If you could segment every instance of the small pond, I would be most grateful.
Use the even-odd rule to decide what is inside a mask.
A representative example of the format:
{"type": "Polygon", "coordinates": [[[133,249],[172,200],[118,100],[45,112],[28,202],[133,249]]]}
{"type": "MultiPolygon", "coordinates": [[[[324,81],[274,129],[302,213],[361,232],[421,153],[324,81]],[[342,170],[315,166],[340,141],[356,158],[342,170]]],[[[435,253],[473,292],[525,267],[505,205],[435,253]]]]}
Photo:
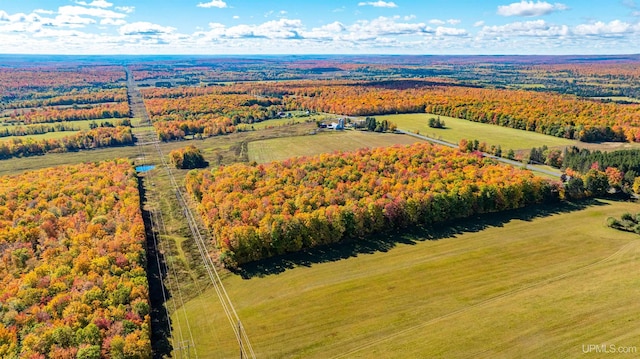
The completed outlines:
{"type": "Polygon", "coordinates": [[[142,172],[146,172],[151,170],[155,168],[155,166],[153,165],[143,165],[135,167],[135,170],[140,173],[142,172]]]}

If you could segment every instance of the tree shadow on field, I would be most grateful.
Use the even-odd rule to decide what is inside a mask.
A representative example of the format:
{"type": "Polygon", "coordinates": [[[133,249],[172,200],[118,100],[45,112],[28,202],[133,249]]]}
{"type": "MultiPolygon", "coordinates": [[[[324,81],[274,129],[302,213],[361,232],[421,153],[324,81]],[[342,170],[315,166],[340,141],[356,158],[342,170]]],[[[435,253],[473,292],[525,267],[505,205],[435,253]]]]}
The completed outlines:
{"type": "Polygon", "coordinates": [[[170,298],[170,294],[167,290],[163,283],[163,279],[167,277],[166,268],[163,268],[164,258],[156,246],[154,228],[152,224],[152,216],[150,212],[145,209],[144,203],[146,198],[146,194],[143,182],[142,177],[138,177],[138,188],[140,195],[140,206],[144,223],[146,240],[147,266],[147,277],[149,288],[149,292],[151,328],[151,345],[154,359],[164,358],[170,356],[173,349],[170,341],[171,333],[171,324],[170,319],[167,315],[165,299],[170,298]]]}
{"type": "Polygon", "coordinates": [[[298,252],[274,257],[242,265],[233,272],[245,279],[282,273],[288,269],[302,266],[309,267],[314,264],[327,262],[331,262],[358,256],[360,254],[370,254],[378,252],[386,252],[399,244],[414,245],[418,242],[453,238],[461,234],[478,232],[493,227],[502,227],[513,220],[531,221],[537,218],[542,218],[554,215],[579,211],[594,206],[605,206],[609,204],[596,199],[587,199],[582,201],[572,202],[560,202],[549,204],[532,205],[521,209],[477,215],[471,217],[428,226],[418,226],[390,231],[363,238],[351,239],[338,243],[311,248],[298,252]]]}

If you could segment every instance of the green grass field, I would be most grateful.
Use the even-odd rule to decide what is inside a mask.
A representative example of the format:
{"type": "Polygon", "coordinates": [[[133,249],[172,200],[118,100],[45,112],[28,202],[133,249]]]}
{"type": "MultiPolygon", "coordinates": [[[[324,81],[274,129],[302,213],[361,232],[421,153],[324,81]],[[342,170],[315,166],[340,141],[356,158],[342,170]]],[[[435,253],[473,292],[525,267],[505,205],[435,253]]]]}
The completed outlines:
{"type": "Polygon", "coordinates": [[[39,140],[54,139],[58,139],[72,135],[80,131],[63,131],[61,132],[50,132],[42,134],[22,136],[14,136],[0,137],[0,141],[7,141],[13,139],[20,139],[24,141],[28,139],[39,140]]]}
{"type": "MultiPolygon", "coordinates": [[[[513,358],[584,357],[582,345],[607,343],[622,346],[638,346],[640,334],[637,315],[640,307],[640,236],[607,228],[604,219],[629,211],[637,211],[638,204],[619,202],[598,201],[582,208],[568,204],[557,207],[540,207],[459,222],[452,228],[440,228],[440,233],[424,232],[385,238],[378,241],[331,248],[249,269],[250,279],[228,274],[223,280],[259,358],[513,358]]],[[[209,289],[173,314],[174,332],[178,326],[186,336],[184,317],[188,317],[199,358],[237,357],[239,350],[213,290],[209,289]]]]}
{"type": "Polygon", "coordinates": [[[477,139],[481,142],[485,142],[489,145],[502,145],[503,152],[509,149],[517,150],[528,149],[545,145],[549,147],[577,145],[577,141],[569,140],[527,131],[519,130],[488,124],[479,123],[445,116],[440,116],[441,120],[445,121],[446,129],[436,129],[428,127],[428,119],[437,115],[423,114],[400,114],[398,115],[374,116],[379,120],[387,120],[396,123],[399,129],[414,132],[420,132],[420,134],[444,140],[453,143],[457,143],[462,139],[477,139]]]}
{"type": "Polygon", "coordinates": [[[127,158],[134,161],[140,154],[140,149],[135,146],[126,146],[124,147],[116,147],[81,151],[75,152],[50,154],[20,158],[12,158],[0,161],[0,176],[15,174],[30,170],[34,170],[56,166],[110,160],[118,158],[127,158]]]}
{"type": "Polygon", "coordinates": [[[377,133],[349,130],[345,131],[325,131],[319,132],[315,135],[300,136],[265,140],[261,141],[256,141],[248,143],[249,155],[249,160],[261,163],[284,159],[296,156],[310,156],[322,153],[331,153],[337,151],[351,151],[367,147],[369,148],[391,146],[397,144],[406,145],[421,141],[420,140],[409,136],[385,133],[377,133]]]}
{"type": "Polygon", "coordinates": [[[272,119],[251,124],[242,124],[238,125],[238,128],[245,131],[254,130],[259,130],[267,128],[282,126],[291,125],[300,123],[309,122],[315,121],[314,118],[308,117],[303,118],[297,117],[291,117],[293,118],[288,118],[272,119]]]}
{"type": "MultiPolygon", "coordinates": [[[[123,119],[111,118],[110,119],[94,120],[70,121],[59,122],[59,124],[67,125],[79,129],[76,131],[72,131],[50,132],[42,134],[35,135],[21,136],[16,136],[0,137],[0,141],[7,140],[14,138],[21,139],[26,140],[24,139],[30,138],[36,140],[53,139],[57,139],[72,135],[82,130],[90,130],[90,123],[94,122],[98,124],[98,125],[104,122],[109,122],[113,123],[123,119]]],[[[22,126],[22,125],[3,125],[3,129],[6,126],[7,128],[18,127],[22,126]]],[[[55,125],[54,123],[49,125],[55,125]]]]}

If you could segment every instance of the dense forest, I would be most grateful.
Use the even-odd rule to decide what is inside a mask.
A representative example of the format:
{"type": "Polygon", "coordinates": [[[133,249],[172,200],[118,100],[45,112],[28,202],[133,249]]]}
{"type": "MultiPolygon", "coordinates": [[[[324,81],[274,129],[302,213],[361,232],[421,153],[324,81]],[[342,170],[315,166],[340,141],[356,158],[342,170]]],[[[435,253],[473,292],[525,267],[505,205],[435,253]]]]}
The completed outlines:
{"type": "Polygon", "coordinates": [[[57,97],[66,92],[92,88],[109,89],[116,87],[122,88],[122,83],[126,78],[124,70],[121,66],[98,65],[94,66],[80,66],[76,64],[63,65],[53,65],[29,66],[15,68],[5,67],[0,68],[0,101],[7,102],[57,97]]]}
{"type": "Polygon", "coordinates": [[[351,238],[356,238],[385,230],[418,224],[431,224],[466,217],[474,214],[506,210],[557,198],[560,184],[549,183],[525,171],[495,163],[478,155],[427,144],[417,144],[409,147],[394,147],[306,158],[302,157],[264,165],[249,165],[239,164],[221,167],[212,171],[190,172],[186,180],[187,191],[197,200],[206,224],[214,235],[226,264],[232,266],[263,258],[351,238]]]}
{"type": "Polygon", "coordinates": [[[146,104],[163,140],[180,139],[189,134],[201,134],[206,137],[235,131],[235,126],[240,123],[252,123],[274,118],[282,110],[309,110],[353,116],[364,116],[401,113],[428,113],[459,118],[588,142],[609,141],[640,142],[640,105],[634,104],[625,105],[582,99],[573,96],[529,91],[470,87],[416,80],[394,80],[369,82],[347,81],[309,81],[238,84],[199,88],[182,87],[169,89],[145,89],[146,104]]]}
{"type": "Polygon", "coordinates": [[[115,146],[131,145],[135,142],[132,131],[125,79],[125,72],[122,66],[68,64],[65,62],[57,64],[40,64],[36,66],[14,67],[0,67],[0,137],[13,137],[0,141],[0,159],[41,155],[49,153],[70,152],[81,150],[115,146]],[[89,129],[83,130],[83,125],[74,123],[74,121],[99,120],[89,124],[89,129]],[[46,136],[45,133],[69,131],[68,136],[46,136]]]}
{"type": "Polygon", "coordinates": [[[0,358],[95,358],[100,357],[123,358],[151,358],[149,334],[149,304],[144,245],[145,236],[139,201],[135,172],[130,163],[123,161],[111,161],[45,169],[14,176],[0,177],[0,326],[0,358]]]}
{"type": "Polygon", "coordinates": [[[243,93],[232,87],[223,87],[195,88],[182,87],[177,89],[146,89],[142,91],[145,98],[145,104],[158,133],[159,139],[165,141],[181,139],[189,135],[197,135],[207,137],[235,132],[238,124],[244,123],[249,124],[277,117],[284,108],[281,104],[281,99],[263,96],[259,97],[243,93]]]}
{"type": "Polygon", "coordinates": [[[101,103],[120,102],[126,102],[128,98],[125,87],[116,89],[90,89],[92,88],[78,90],[74,89],[62,95],[58,95],[54,92],[42,94],[35,98],[27,100],[15,101],[4,104],[0,108],[11,109],[16,109],[40,107],[53,106],[76,105],[101,103]],[[49,94],[54,97],[48,97],[49,94]]]}
{"type": "Polygon", "coordinates": [[[615,167],[625,173],[632,173],[636,176],[640,175],[640,150],[622,150],[606,152],[598,151],[591,151],[587,149],[580,149],[576,147],[571,147],[564,152],[563,157],[563,167],[575,170],[582,172],[586,172],[595,164],[602,168],[615,167]]]}

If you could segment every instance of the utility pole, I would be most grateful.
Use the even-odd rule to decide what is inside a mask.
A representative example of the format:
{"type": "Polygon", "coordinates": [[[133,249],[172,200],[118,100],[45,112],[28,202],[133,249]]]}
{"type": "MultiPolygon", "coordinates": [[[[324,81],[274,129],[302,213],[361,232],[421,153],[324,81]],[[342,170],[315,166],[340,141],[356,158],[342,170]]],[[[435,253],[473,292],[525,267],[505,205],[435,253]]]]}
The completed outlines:
{"type": "Polygon", "coordinates": [[[239,320],[238,323],[238,338],[240,350],[240,359],[243,359],[243,355],[242,340],[242,335],[241,330],[242,330],[241,326],[241,322],[239,320]]]}
{"type": "MultiPolygon", "coordinates": [[[[192,344],[190,340],[186,340],[178,342],[174,350],[178,355],[180,359],[184,358],[189,359],[191,358],[190,351],[192,344]],[[184,355],[186,351],[186,358],[184,355]]],[[[197,358],[197,353],[196,356],[197,358]]]]}

